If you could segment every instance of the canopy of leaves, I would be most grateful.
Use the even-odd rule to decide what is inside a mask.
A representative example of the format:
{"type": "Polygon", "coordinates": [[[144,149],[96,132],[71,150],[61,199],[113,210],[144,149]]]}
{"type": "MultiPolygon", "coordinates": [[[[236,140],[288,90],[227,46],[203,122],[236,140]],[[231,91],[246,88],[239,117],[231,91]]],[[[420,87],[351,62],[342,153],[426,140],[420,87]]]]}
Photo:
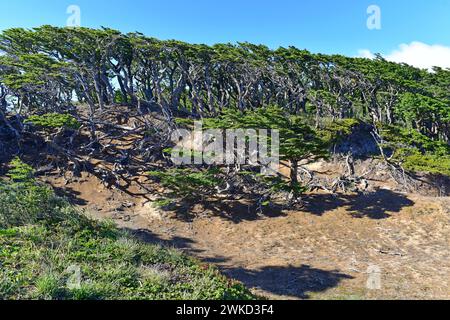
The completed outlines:
{"type": "Polygon", "coordinates": [[[219,44],[211,46],[191,44],[173,40],[163,41],[136,33],[124,34],[113,29],[65,28],[43,26],[31,30],[16,28],[3,31],[0,35],[0,83],[7,87],[10,95],[16,98],[22,112],[28,110],[36,114],[67,109],[75,100],[89,105],[91,109],[114,103],[136,104],[140,102],[158,106],[168,114],[179,111],[199,117],[214,117],[228,109],[251,110],[276,105],[292,115],[301,114],[319,123],[322,117],[337,119],[353,118],[411,127],[435,140],[449,141],[450,103],[450,71],[436,67],[433,73],[406,65],[387,61],[380,56],[375,59],[350,58],[339,55],[315,54],[292,47],[271,50],[265,46],[247,43],[219,44]]]}
{"type": "Polygon", "coordinates": [[[426,172],[436,174],[450,175],[450,145],[439,141],[435,141],[413,129],[408,129],[395,126],[381,126],[380,133],[383,139],[383,147],[392,153],[392,158],[401,163],[405,169],[415,172],[426,172]]]}
{"type": "MultiPolygon", "coordinates": [[[[209,118],[204,120],[204,126],[207,128],[236,129],[257,129],[275,130],[279,131],[280,145],[279,151],[281,159],[296,162],[303,160],[314,160],[320,158],[327,157],[328,153],[328,144],[318,136],[317,132],[307,124],[303,117],[295,115],[291,115],[279,107],[271,106],[272,107],[262,108],[252,111],[239,112],[238,110],[230,109],[226,111],[220,116],[216,118],[209,118]]],[[[271,139],[269,137],[269,146],[271,139]]]]}
{"type": "Polygon", "coordinates": [[[356,119],[341,119],[339,120],[329,121],[325,121],[317,131],[321,138],[326,144],[331,145],[338,143],[340,140],[344,139],[353,133],[353,130],[362,123],[356,119]]]}

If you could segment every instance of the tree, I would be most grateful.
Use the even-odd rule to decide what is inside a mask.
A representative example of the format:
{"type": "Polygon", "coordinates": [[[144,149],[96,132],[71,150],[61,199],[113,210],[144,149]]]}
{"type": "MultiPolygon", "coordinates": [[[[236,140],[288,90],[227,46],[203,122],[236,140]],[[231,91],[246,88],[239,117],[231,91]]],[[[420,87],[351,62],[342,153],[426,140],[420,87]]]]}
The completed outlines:
{"type": "Polygon", "coordinates": [[[287,166],[290,170],[289,181],[289,187],[295,198],[299,196],[299,192],[302,188],[298,178],[301,166],[306,164],[328,156],[328,149],[329,145],[320,137],[314,129],[309,126],[301,116],[291,115],[279,107],[273,106],[265,108],[260,108],[253,111],[249,111],[242,113],[237,110],[230,110],[221,115],[219,118],[205,119],[205,128],[217,128],[226,129],[230,128],[243,129],[260,129],[275,130],[279,131],[279,155],[283,165],[287,166]]]}

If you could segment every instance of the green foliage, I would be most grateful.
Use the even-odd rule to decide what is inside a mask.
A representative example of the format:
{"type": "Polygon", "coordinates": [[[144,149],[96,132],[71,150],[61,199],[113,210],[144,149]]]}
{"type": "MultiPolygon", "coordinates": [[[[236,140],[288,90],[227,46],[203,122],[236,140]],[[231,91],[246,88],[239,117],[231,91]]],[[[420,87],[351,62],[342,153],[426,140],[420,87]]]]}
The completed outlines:
{"type": "Polygon", "coordinates": [[[443,156],[450,154],[450,146],[442,141],[435,141],[413,129],[404,128],[397,126],[379,125],[380,129],[380,133],[386,141],[386,146],[390,146],[394,148],[398,147],[409,148],[417,148],[420,152],[425,153],[430,153],[443,156]]]}
{"type": "Polygon", "coordinates": [[[360,120],[354,119],[339,119],[331,121],[333,120],[326,121],[322,124],[320,129],[318,130],[318,134],[324,142],[328,145],[332,145],[337,143],[346,137],[350,135],[357,126],[361,124],[360,120]]]}
{"type": "Polygon", "coordinates": [[[0,192],[2,196],[0,198],[0,228],[5,228],[13,226],[24,226],[29,224],[44,223],[58,223],[62,221],[70,221],[73,215],[73,211],[66,204],[61,198],[56,197],[51,189],[36,182],[34,175],[34,171],[31,166],[23,162],[18,158],[14,158],[10,164],[10,169],[7,174],[11,181],[0,180],[0,192]],[[58,210],[53,210],[58,207],[58,210]]]}
{"type": "Polygon", "coordinates": [[[120,90],[115,90],[114,95],[114,102],[118,104],[125,104],[126,102],[125,96],[123,94],[120,90]]]}
{"type": "MultiPolygon", "coordinates": [[[[276,106],[266,107],[252,111],[248,111],[243,113],[237,110],[230,109],[226,111],[219,117],[215,118],[205,119],[204,127],[209,128],[220,128],[225,129],[232,128],[277,130],[279,133],[279,156],[281,161],[287,161],[291,171],[289,184],[279,181],[274,184],[274,188],[289,190],[297,196],[305,190],[299,183],[297,179],[298,171],[298,164],[300,161],[311,162],[319,159],[328,157],[329,142],[322,138],[319,133],[309,126],[303,117],[289,114],[281,108],[276,106]]],[[[270,137],[268,143],[270,146],[271,139],[270,137]]]]}
{"type": "Polygon", "coordinates": [[[76,130],[80,128],[80,124],[72,115],[68,114],[48,113],[50,114],[36,115],[32,115],[24,122],[31,123],[36,126],[48,129],[63,128],[71,129],[76,130]]]}
{"type": "Polygon", "coordinates": [[[216,169],[198,170],[190,168],[173,168],[165,171],[153,171],[148,173],[151,177],[158,180],[162,186],[171,190],[170,197],[175,198],[189,199],[193,200],[205,197],[214,194],[217,186],[223,183],[223,181],[220,176],[220,171],[216,169]]]}
{"type": "Polygon", "coordinates": [[[171,155],[175,152],[176,155],[181,158],[189,158],[191,159],[198,158],[206,160],[209,157],[213,158],[214,152],[208,152],[198,151],[188,148],[181,148],[177,149],[173,148],[167,148],[161,151],[167,155],[171,155]]]}
{"type": "Polygon", "coordinates": [[[437,121],[444,120],[444,122],[448,120],[449,110],[448,100],[447,102],[431,97],[415,93],[408,92],[401,95],[400,100],[395,109],[396,115],[402,119],[410,128],[423,129],[427,124],[427,120],[437,121]]]}
{"type": "Polygon", "coordinates": [[[384,140],[383,147],[392,153],[392,158],[402,164],[405,169],[415,172],[426,172],[436,174],[450,175],[450,146],[440,141],[435,141],[420,133],[413,129],[402,128],[395,126],[380,126],[380,133],[384,140]]]}
{"type": "Polygon", "coordinates": [[[189,118],[176,118],[175,121],[176,124],[181,126],[184,127],[191,128],[191,130],[194,126],[194,121],[196,120],[189,118]]]}
{"type": "Polygon", "coordinates": [[[396,154],[396,158],[401,160],[405,169],[415,172],[425,172],[433,174],[440,174],[450,176],[450,154],[445,156],[433,154],[422,154],[419,150],[415,149],[399,149],[396,154]]]}
{"type": "Polygon", "coordinates": [[[29,165],[25,163],[18,157],[17,157],[12,160],[10,164],[10,168],[7,174],[7,175],[12,181],[17,182],[34,182],[34,172],[33,168],[29,165]]]}
{"type": "Polygon", "coordinates": [[[278,130],[280,137],[280,159],[290,161],[312,160],[327,156],[327,144],[320,138],[313,128],[310,127],[302,117],[288,114],[281,107],[272,106],[242,113],[238,110],[228,109],[219,117],[215,118],[209,118],[204,120],[204,128],[239,129],[257,129],[278,130]]]}
{"type": "Polygon", "coordinates": [[[139,242],[129,235],[117,229],[110,223],[93,221],[83,216],[63,200],[55,197],[48,189],[44,192],[42,187],[19,186],[2,180],[0,198],[0,299],[104,300],[121,300],[238,299],[251,299],[255,298],[242,284],[228,279],[212,266],[202,264],[174,250],[139,242]],[[81,282],[72,286],[74,273],[78,268],[81,282]]]}
{"type": "Polygon", "coordinates": [[[154,200],[153,204],[160,208],[166,208],[170,207],[173,203],[173,200],[169,199],[160,199],[155,201],[154,200]]]}
{"type": "Polygon", "coordinates": [[[55,299],[59,299],[63,297],[65,293],[62,289],[61,279],[59,279],[57,275],[50,273],[41,275],[37,278],[36,283],[36,296],[42,299],[49,300],[55,299]]]}
{"type": "Polygon", "coordinates": [[[0,191],[2,195],[0,198],[0,209],[2,213],[0,216],[0,227],[6,227],[31,224],[43,222],[47,223],[58,222],[70,218],[71,213],[70,210],[66,211],[67,207],[62,208],[54,213],[54,207],[64,206],[60,198],[55,197],[49,188],[35,184],[27,183],[8,183],[0,180],[0,191]]]}

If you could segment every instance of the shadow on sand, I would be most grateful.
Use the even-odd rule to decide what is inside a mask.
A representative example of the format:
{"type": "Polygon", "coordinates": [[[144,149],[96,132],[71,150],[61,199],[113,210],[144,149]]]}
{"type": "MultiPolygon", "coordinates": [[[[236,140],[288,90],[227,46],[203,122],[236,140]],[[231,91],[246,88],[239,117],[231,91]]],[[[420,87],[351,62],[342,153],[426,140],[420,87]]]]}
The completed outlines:
{"type": "Polygon", "coordinates": [[[414,202],[407,198],[405,195],[388,190],[383,189],[379,189],[371,194],[343,195],[317,194],[308,196],[303,210],[311,213],[315,215],[322,215],[329,211],[334,210],[343,206],[354,218],[362,218],[367,217],[371,219],[385,219],[390,217],[392,213],[399,213],[403,208],[413,206],[414,202]]]}
{"type": "MultiPolygon", "coordinates": [[[[336,271],[329,271],[318,269],[305,265],[299,267],[289,266],[284,267],[280,266],[273,267],[269,266],[258,270],[250,270],[242,268],[224,267],[219,265],[229,262],[229,258],[218,256],[216,257],[200,259],[205,263],[217,264],[224,274],[241,282],[249,288],[256,288],[264,291],[270,294],[289,298],[302,299],[309,299],[311,293],[319,293],[338,286],[341,281],[354,278],[352,276],[336,271]]],[[[188,254],[196,256],[201,256],[203,251],[192,247],[195,242],[191,239],[178,237],[174,237],[169,240],[163,240],[158,236],[147,230],[128,230],[127,231],[147,243],[156,244],[179,249],[188,254]]]]}
{"type": "MultiPolygon", "coordinates": [[[[414,202],[409,199],[403,194],[389,190],[379,189],[372,193],[366,194],[310,194],[304,196],[304,205],[300,208],[292,208],[292,210],[306,212],[320,216],[336,209],[343,208],[355,218],[368,218],[377,220],[389,218],[392,214],[400,212],[403,208],[413,206],[414,202]]],[[[266,207],[261,214],[257,214],[257,210],[255,205],[250,205],[243,201],[223,201],[217,200],[205,202],[177,205],[169,211],[176,212],[176,217],[183,221],[190,222],[195,218],[194,209],[198,204],[207,215],[217,216],[237,224],[246,221],[254,221],[262,219],[282,217],[287,215],[286,208],[282,208],[277,206],[266,207]]]]}
{"type": "Polygon", "coordinates": [[[311,266],[303,265],[299,267],[288,266],[286,267],[265,267],[260,270],[232,269],[227,269],[223,271],[231,277],[240,281],[250,288],[257,288],[275,295],[293,298],[306,299],[310,298],[310,293],[319,293],[335,287],[342,281],[346,279],[353,279],[353,277],[336,271],[327,271],[310,267],[311,266]]]}

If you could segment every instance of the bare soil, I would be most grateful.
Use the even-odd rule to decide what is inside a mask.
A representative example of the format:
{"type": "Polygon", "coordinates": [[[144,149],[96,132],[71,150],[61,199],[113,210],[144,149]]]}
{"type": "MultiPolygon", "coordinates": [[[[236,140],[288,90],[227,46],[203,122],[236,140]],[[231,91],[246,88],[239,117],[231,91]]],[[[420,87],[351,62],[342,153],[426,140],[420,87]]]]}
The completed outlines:
{"type": "Polygon", "coordinates": [[[224,201],[210,204],[208,208],[197,206],[191,209],[193,216],[186,218],[171,212],[164,212],[152,206],[153,196],[143,189],[142,178],[137,177],[126,192],[106,189],[95,177],[84,174],[82,178],[67,184],[60,177],[49,176],[44,179],[53,185],[60,194],[68,196],[74,203],[86,209],[87,213],[99,218],[113,219],[122,227],[133,231],[147,241],[158,242],[181,249],[205,262],[217,265],[227,275],[243,282],[256,293],[272,299],[450,299],[450,198],[439,198],[400,193],[387,186],[379,186],[367,195],[332,195],[325,193],[316,193],[306,196],[306,206],[300,211],[285,211],[268,210],[262,218],[250,211],[245,203],[224,201]]]}

